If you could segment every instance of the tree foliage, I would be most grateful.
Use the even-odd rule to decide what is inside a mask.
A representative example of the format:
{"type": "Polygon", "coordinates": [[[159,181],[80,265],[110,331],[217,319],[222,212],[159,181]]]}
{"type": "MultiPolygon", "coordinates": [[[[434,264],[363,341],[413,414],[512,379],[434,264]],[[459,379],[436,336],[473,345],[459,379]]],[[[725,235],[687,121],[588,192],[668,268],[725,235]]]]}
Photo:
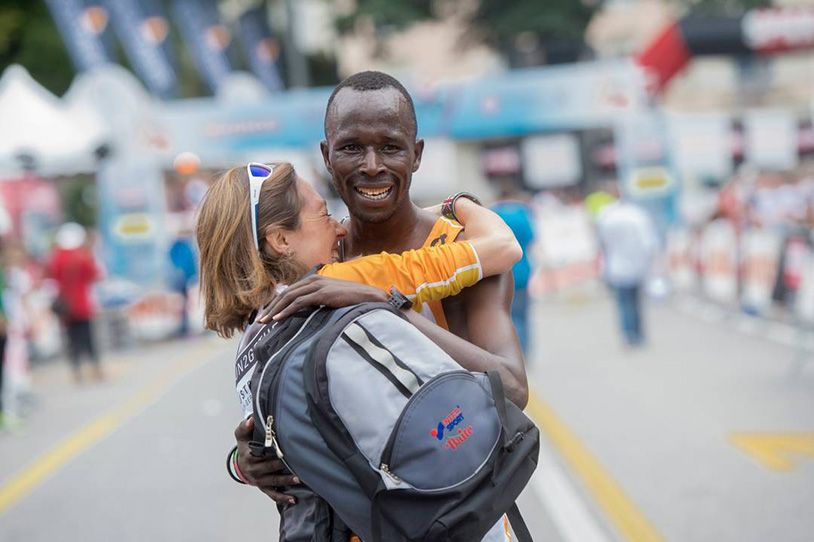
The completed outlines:
{"type": "Polygon", "coordinates": [[[498,44],[514,38],[523,32],[532,32],[545,41],[560,39],[582,39],[586,27],[597,8],[578,0],[547,0],[543,2],[536,0],[507,1],[503,0],[481,0],[471,22],[492,44],[498,44]]]}
{"type": "Polygon", "coordinates": [[[63,41],[43,1],[39,0],[4,0],[0,5],[0,74],[8,66],[15,63],[23,65],[39,83],[55,94],[60,95],[66,91],[74,76],[75,72],[63,41]]]}

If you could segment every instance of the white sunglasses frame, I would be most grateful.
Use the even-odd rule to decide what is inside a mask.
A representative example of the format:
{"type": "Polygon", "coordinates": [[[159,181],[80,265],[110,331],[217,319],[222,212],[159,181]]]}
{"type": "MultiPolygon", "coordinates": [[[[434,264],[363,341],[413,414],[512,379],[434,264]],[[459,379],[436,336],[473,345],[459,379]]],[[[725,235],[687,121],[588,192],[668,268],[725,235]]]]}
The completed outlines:
{"type": "Polygon", "coordinates": [[[266,164],[257,162],[250,162],[247,166],[247,171],[249,182],[249,190],[251,209],[250,207],[252,226],[252,232],[255,245],[258,251],[261,249],[257,228],[260,194],[264,182],[273,175],[276,166],[270,166],[266,164]],[[252,172],[252,166],[256,166],[269,170],[269,174],[262,178],[255,176],[252,172]]]}

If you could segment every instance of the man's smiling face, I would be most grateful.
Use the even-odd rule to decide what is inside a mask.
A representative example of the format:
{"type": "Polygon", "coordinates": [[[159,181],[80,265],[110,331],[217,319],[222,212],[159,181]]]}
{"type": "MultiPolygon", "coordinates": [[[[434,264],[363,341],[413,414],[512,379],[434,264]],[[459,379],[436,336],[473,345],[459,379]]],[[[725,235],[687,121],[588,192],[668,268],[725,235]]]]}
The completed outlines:
{"type": "Polygon", "coordinates": [[[423,141],[416,141],[415,126],[406,101],[399,91],[393,88],[365,91],[343,88],[336,95],[326,116],[326,140],[321,144],[325,164],[333,179],[334,186],[353,216],[365,222],[382,223],[391,218],[402,205],[409,204],[409,191],[412,174],[420,164],[423,141]]]}

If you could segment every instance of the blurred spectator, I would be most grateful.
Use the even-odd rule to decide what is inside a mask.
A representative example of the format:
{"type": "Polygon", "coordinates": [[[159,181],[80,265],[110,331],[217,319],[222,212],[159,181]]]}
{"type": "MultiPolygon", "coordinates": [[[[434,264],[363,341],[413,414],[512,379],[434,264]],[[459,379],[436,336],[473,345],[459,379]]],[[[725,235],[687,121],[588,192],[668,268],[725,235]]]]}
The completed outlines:
{"type": "Polygon", "coordinates": [[[622,331],[626,344],[630,346],[640,346],[644,341],[644,333],[642,321],[642,287],[647,277],[658,246],[655,226],[647,213],[635,204],[621,200],[604,207],[599,213],[597,221],[597,229],[600,248],[603,254],[603,270],[605,279],[616,295],[622,331]]]}
{"type": "Polygon", "coordinates": [[[528,204],[528,195],[521,191],[515,178],[506,178],[501,180],[499,200],[492,208],[504,221],[510,227],[522,248],[523,255],[520,261],[513,266],[512,270],[514,281],[514,295],[512,307],[512,316],[524,354],[528,355],[528,316],[530,300],[528,290],[528,286],[532,271],[529,255],[529,249],[534,240],[534,215],[532,207],[528,204]]]}
{"type": "Polygon", "coordinates": [[[171,246],[169,254],[172,265],[171,284],[172,290],[180,293],[183,298],[183,304],[182,309],[180,335],[185,337],[189,332],[189,316],[188,311],[189,299],[189,289],[190,285],[197,277],[197,266],[195,253],[192,240],[190,236],[190,232],[185,232],[188,234],[177,237],[171,246]]]}
{"type": "MultiPolygon", "coordinates": [[[[7,338],[7,321],[4,300],[4,294],[6,285],[4,265],[0,265],[0,430],[4,430],[6,422],[4,411],[3,396],[4,388],[3,383],[4,379],[5,361],[5,353],[7,338]]],[[[0,245],[0,256],[2,256],[3,245],[0,245]]]]}
{"type": "Polygon", "coordinates": [[[80,364],[82,353],[86,353],[92,364],[95,378],[100,381],[103,377],[99,356],[93,340],[91,321],[94,314],[94,308],[91,296],[91,285],[100,278],[100,272],[93,255],[86,245],[87,236],[83,227],[75,223],[66,223],[59,228],[56,239],[57,245],[50,259],[49,270],[58,285],[57,299],[54,303],[54,312],[60,316],[67,330],[69,346],[69,355],[76,382],[81,382],[81,369],[80,364]]]}
{"type": "Polygon", "coordinates": [[[14,429],[25,412],[25,405],[30,394],[30,374],[29,370],[31,323],[30,298],[34,288],[34,279],[29,255],[20,243],[9,243],[4,246],[3,263],[5,271],[4,307],[7,318],[6,322],[5,367],[6,405],[5,403],[6,426],[14,429]]]}

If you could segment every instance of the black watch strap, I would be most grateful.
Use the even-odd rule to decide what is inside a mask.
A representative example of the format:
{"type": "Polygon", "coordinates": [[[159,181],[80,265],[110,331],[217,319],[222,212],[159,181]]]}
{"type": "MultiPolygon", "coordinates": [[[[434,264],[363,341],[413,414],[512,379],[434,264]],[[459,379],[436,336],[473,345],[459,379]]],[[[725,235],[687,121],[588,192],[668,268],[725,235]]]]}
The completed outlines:
{"type": "Polygon", "coordinates": [[[390,295],[387,301],[387,303],[397,309],[401,309],[403,308],[408,309],[412,308],[413,304],[412,301],[399,291],[395,286],[391,286],[389,290],[390,295]]]}

